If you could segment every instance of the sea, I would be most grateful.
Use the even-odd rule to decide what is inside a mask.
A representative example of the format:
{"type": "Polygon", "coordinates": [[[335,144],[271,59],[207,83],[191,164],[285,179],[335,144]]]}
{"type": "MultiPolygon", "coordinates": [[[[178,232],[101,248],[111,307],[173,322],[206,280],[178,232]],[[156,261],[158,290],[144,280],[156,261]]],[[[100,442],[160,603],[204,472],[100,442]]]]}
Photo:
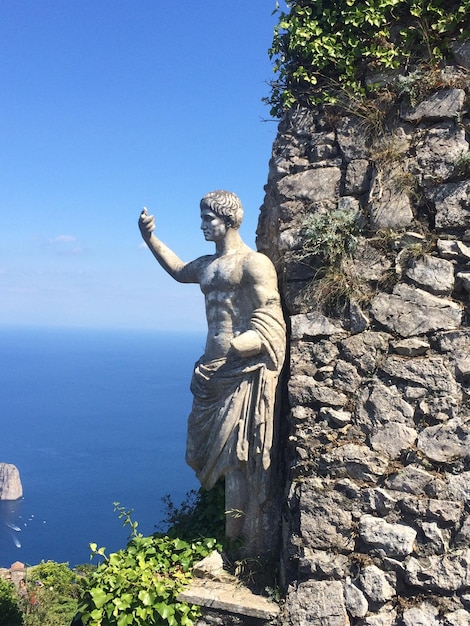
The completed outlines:
{"type": "Polygon", "coordinates": [[[10,463],[18,467],[23,487],[23,498],[16,501],[0,501],[0,567],[9,567],[15,560],[31,565],[50,560],[68,563],[70,567],[90,562],[90,543],[95,543],[110,553],[125,547],[130,529],[124,528],[113,503],[132,511],[131,519],[138,522],[138,532],[147,535],[165,528],[165,506],[162,499],[168,495],[178,505],[198,483],[193,472],[185,463],[186,424],[192,401],[189,385],[194,363],[204,351],[204,336],[199,333],[191,334],[113,330],[5,328],[0,328],[0,462],[10,463]]]}

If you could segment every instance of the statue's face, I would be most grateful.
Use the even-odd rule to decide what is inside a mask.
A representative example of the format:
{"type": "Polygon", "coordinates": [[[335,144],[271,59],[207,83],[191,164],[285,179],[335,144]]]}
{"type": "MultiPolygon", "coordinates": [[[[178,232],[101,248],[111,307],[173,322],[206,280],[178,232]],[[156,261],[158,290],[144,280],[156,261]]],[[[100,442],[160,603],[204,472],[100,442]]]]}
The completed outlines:
{"type": "Polygon", "coordinates": [[[220,217],[209,209],[203,208],[201,211],[201,229],[203,232],[204,236],[207,241],[218,241],[224,238],[227,231],[227,227],[225,221],[220,217]]]}

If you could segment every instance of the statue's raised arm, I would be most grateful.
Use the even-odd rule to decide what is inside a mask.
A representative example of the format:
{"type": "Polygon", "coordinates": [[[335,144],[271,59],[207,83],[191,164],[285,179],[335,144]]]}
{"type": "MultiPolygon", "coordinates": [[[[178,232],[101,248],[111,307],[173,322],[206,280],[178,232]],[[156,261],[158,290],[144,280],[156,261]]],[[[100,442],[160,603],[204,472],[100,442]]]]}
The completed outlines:
{"type": "Polygon", "coordinates": [[[272,546],[275,535],[272,529],[272,499],[277,487],[272,483],[271,465],[275,427],[275,407],[276,389],[285,354],[285,325],[282,312],[275,268],[268,258],[245,245],[240,236],[239,229],[243,216],[243,209],[239,198],[231,192],[217,191],[205,195],[200,204],[201,228],[206,240],[215,243],[215,253],[201,257],[186,264],[156,237],[154,218],[144,210],[138,220],[142,237],[161,266],[177,281],[199,283],[204,296],[208,331],[204,354],[196,364],[191,384],[194,401],[188,424],[186,461],[195,471],[203,487],[209,489],[221,478],[225,478],[226,511],[235,512],[227,515],[226,532],[229,537],[242,539],[245,543],[245,555],[266,553],[272,546]]]}
{"type": "Polygon", "coordinates": [[[193,270],[195,269],[192,264],[183,262],[173,251],[156,237],[154,233],[155,227],[155,219],[153,215],[149,215],[146,207],[144,207],[140,215],[138,223],[141,234],[143,239],[156,259],[166,272],[179,282],[191,283],[189,282],[199,282],[193,270]]]}

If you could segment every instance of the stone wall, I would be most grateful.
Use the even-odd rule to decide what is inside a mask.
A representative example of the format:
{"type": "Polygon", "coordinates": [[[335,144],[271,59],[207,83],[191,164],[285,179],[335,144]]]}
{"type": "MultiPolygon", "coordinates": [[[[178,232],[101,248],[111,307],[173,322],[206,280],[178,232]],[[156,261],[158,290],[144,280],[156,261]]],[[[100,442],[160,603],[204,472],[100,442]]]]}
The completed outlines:
{"type": "Polygon", "coordinates": [[[470,331],[469,324],[470,262],[469,93],[466,72],[446,69],[413,106],[402,101],[330,110],[298,109],[282,119],[275,142],[259,225],[258,246],[277,264],[290,330],[288,393],[290,405],[288,445],[285,454],[287,478],[282,567],[288,593],[280,625],[365,626],[470,625],[470,331]],[[355,212],[360,227],[355,251],[345,256],[329,278],[321,255],[305,256],[304,219],[309,214],[334,213],[338,208],[355,212]]]}

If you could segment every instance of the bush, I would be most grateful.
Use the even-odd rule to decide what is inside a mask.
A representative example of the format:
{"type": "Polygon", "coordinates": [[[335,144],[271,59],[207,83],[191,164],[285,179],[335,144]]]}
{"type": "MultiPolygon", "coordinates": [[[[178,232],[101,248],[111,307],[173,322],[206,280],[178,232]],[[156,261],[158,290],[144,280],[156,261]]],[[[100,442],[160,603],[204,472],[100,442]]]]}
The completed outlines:
{"type": "Polygon", "coordinates": [[[308,214],[304,220],[303,237],[304,241],[301,256],[306,257],[313,255],[322,257],[323,261],[329,264],[337,264],[344,255],[351,254],[355,251],[360,231],[359,219],[357,211],[338,209],[331,212],[308,214]]]}
{"type": "Polygon", "coordinates": [[[77,609],[77,578],[74,572],[70,570],[67,563],[59,563],[52,561],[43,561],[38,565],[30,567],[27,571],[27,583],[26,594],[20,599],[20,607],[23,613],[23,620],[24,626],[69,626],[77,609]]]}
{"type": "Polygon", "coordinates": [[[276,9],[280,19],[275,28],[272,46],[269,51],[278,79],[272,82],[271,96],[265,100],[271,107],[271,115],[278,116],[295,104],[307,105],[322,102],[336,102],[342,90],[365,96],[367,91],[365,79],[367,73],[406,67],[414,63],[426,62],[433,66],[450,56],[450,47],[452,40],[469,38],[470,0],[286,0],[289,13],[276,9]]]}
{"type": "Polygon", "coordinates": [[[166,533],[171,537],[177,537],[189,542],[210,536],[216,538],[218,542],[222,544],[226,542],[225,533],[225,490],[223,478],[210,490],[201,489],[190,491],[180,506],[176,506],[169,495],[162,498],[166,508],[163,523],[166,533]]]}
{"type": "Polygon", "coordinates": [[[5,580],[0,578],[0,626],[22,626],[23,624],[22,614],[18,606],[16,591],[13,584],[5,580]]]}

